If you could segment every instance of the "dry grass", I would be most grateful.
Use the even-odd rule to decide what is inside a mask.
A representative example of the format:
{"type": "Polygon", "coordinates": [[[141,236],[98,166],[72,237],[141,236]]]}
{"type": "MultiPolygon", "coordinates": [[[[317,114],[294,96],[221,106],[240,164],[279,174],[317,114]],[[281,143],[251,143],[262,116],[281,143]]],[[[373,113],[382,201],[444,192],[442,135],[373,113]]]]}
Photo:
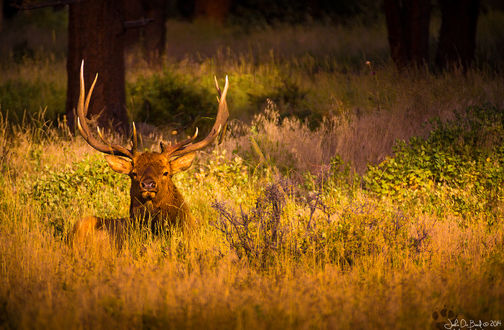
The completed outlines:
{"type": "MultiPolygon", "coordinates": [[[[117,250],[103,240],[75,248],[67,240],[72,224],[83,216],[95,214],[118,218],[128,215],[127,181],[105,169],[104,162],[79,138],[68,137],[62,125],[51,129],[41,117],[10,128],[2,116],[0,122],[0,328],[233,328],[430,329],[433,325],[432,313],[447,306],[466,320],[504,320],[504,230],[502,201],[497,199],[493,224],[486,213],[472,219],[447,211],[438,216],[387,197],[378,198],[359,186],[336,181],[330,189],[318,192],[327,210],[313,209],[313,192],[303,176],[327,172],[331,158],[340,156],[362,174],[369,162],[377,163],[390,154],[395,140],[429,134],[429,118],[449,119],[468,106],[489,103],[503,108],[504,78],[485,67],[462,73],[433,74],[419,70],[399,74],[387,61],[384,26],[368,27],[336,27],[317,25],[248,32],[168,21],[170,32],[166,68],[213,91],[212,76],[230,74],[229,104],[233,120],[224,143],[214,152],[202,152],[194,168],[173,179],[201,224],[195,235],[188,237],[177,231],[156,238],[143,230],[131,231],[122,249],[117,250]],[[288,182],[281,222],[284,243],[263,262],[238,257],[237,249],[229,245],[224,234],[212,225],[219,219],[219,211],[211,207],[212,200],[225,201],[228,208],[250,212],[269,185],[288,182]],[[309,129],[310,123],[278,115],[304,107],[324,118],[318,128],[309,129]],[[289,96],[286,81],[303,95],[294,105],[282,100],[265,104],[250,101],[276,93],[289,96]],[[89,169],[97,176],[89,181],[77,181],[89,169]]],[[[48,81],[60,87],[65,85],[64,61],[55,58],[5,67],[0,84],[17,79],[36,84],[48,81]]],[[[131,55],[127,60],[129,64],[128,81],[133,84],[140,75],[150,76],[157,72],[131,55]]],[[[499,31],[501,16],[484,16],[484,31],[499,31]]],[[[498,47],[486,34],[483,53],[494,56],[498,47]]],[[[162,128],[145,141],[148,147],[164,133],[162,128]]],[[[254,243],[261,244],[259,232],[250,232],[254,243]]]]}
{"type": "MultiPolygon", "coordinates": [[[[34,156],[24,151],[38,148],[31,131],[17,134],[16,141],[23,141],[10,148],[1,180],[0,225],[0,302],[2,327],[25,328],[286,328],[408,328],[429,329],[432,324],[431,314],[447,305],[466,319],[503,319],[504,294],[503,257],[504,229],[501,222],[489,227],[483,219],[474,219],[462,227],[458,216],[439,218],[404,209],[404,217],[397,217],[393,200],[376,201],[362,190],[352,197],[334,194],[325,197],[336,211],[327,230],[343,225],[347,220],[358,226],[379,219],[379,226],[357,240],[364,244],[372,241],[371,250],[354,256],[351,263],[331,258],[330,244],[317,251],[315,245],[308,245],[308,253],[296,257],[287,250],[280,252],[265,269],[238,259],[220,232],[208,224],[218,217],[209,204],[210,199],[247,200],[243,203],[247,208],[269,180],[268,176],[244,174],[251,181],[242,183],[242,174],[226,172],[227,161],[210,155],[203,158],[195,169],[176,179],[202,226],[192,238],[175,231],[171,236],[151,237],[134,231],[122,250],[118,251],[104,243],[73,247],[65,242],[66,232],[54,235],[51,218],[66,216],[65,221],[71,223],[87,210],[74,210],[61,206],[49,214],[43,211],[40,202],[30,197],[30,184],[40,167],[32,163],[34,156]],[[387,240],[387,233],[396,226],[395,221],[403,221],[404,231],[392,240],[387,240]]],[[[41,143],[45,153],[39,165],[57,168],[84,157],[85,148],[81,139],[64,141],[54,135],[41,143]],[[57,150],[63,143],[66,151],[57,150]]],[[[297,234],[307,235],[303,226],[309,214],[308,206],[293,196],[287,196],[287,205],[282,217],[284,225],[299,228],[290,234],[294,241],[297,234]]],[[[315,213],[314,222],[323,228],[325,222],[323,214],[315,213]]],[[[123,202],[116,216],[127,213],[128,204],[123,202]]],[[[297,129],[302,134],[316,134],[305,129],[297,129]]],[[[286,143],[293,146],[294,139],[286,136],[286,143]]],[[[344,244],[336,238],[332,245],[344,244]]],[[[352,253],[350,245],[346,251],[352,253]]]]}
{"type": "MultiPolygon", "coordinates": [[[[327,106],[325,118],[320,126],[314,130],[310,130],[308,124],[295,118],[288,118],[282,121],[278,116],[279,107],[269,100],[265,113],[257,115],[251,125],[258,128],[258,140],[270,155],[278,160],[277,164],[296,165],[301,170],[314,170],[324,164],[328,164],[330,159],[338,155],[351,164],[357,172],[364,173],[368,163],[377,164],[391,154],[394,143],[398,140],[406,141],[415,136],[427,136],[431,129],[430,120],[439,118],[443,121],[454,118],[456,112],[461,112],[469,106],[489,103],[501,108],[504,105],[500,91],[504,90],[504,80],[499,77],[489,76],[479,71],[472,71],[464,75],[458,72],[438,76],[423,72],[412,72],[399,74],[390,68],[386,70],[373,71],[375,75],[351,75],[346,83],[351,84],[350,90],[360,96],[355,99],[345,101],[345,89],[349,88],[341,85],[345,78],[339,75],[320,74],[310,82],[312,88],[317,85],[315,92],[328,93],[323,96],[332,101],[327,106]],[[280,149],[273,146],[283,145],[280,149]]],[[[237,143],[243,147],[250,148],[247,136],[237,143]]],[[[228,150],[234,150],[237,146],[229,146],[228,150]]]]}

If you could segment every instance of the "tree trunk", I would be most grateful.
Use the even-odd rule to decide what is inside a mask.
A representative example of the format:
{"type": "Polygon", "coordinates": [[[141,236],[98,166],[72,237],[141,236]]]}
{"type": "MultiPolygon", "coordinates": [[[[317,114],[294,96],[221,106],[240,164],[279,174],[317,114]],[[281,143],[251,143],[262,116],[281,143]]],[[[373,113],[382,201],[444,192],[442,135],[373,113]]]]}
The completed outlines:
{"type": "Polygon", "coordinates": [[[4,1],[2,0],[0,0],[0,32],[2,31],[3,19],[3,13],[4,1]]]}
{"type": "Polygon", "coordinates": [[[165,51],[166,37],[166,27],[165,23],[166,19],[166,0],[146,1],[144,0],[145,17],[154,19],[154,21],[150,23],[144,28],[143,45],[147,61],[152,64],[159,64],[165,51]]]}
{"type": "Polygon", "coordinates": [[[160,64],[165,51],[166,36],[166,32],[167,0],[125,0],[126,12],[125,16],[127,21],[135,21],[143,18],[153,20],[144,26],[127,30],[126,37],[126,46],[128,47],[138,43],[139,40],[142,45],[142,50],[145,60],[150,64],[160,64]]]}
{"type": "Polygon", "coordinates": [[[442,20],[439,35],[439,42],[436,57],[436,64],[438,68],[444,69],[454,65],[461,65],[465,70],[471,64],[474,58],[476,43],[476,31],[480,0],[440,0],[442,20]]]}
{"type": "MultiPolygon", "coordinates": [[[[126,21],[132,21],[140,19],[145,17],[144,8],[143,10],[142,0],[124,0],[124,8],[125,12],[124,16],[126,21]]],[[[141,38],[141,28],[136,28],[132,29],[127,29],[125,32],[124,41],[124,45],[127,51],[130,47],[131,48],[137,44],[141,38]]]]}
{"type": "Polygon", "coordinates": [[[125,77],[123,29],[123,0],[87,0],[70,5],[68,29],[68,50],[67,67],[68,81],[66,111],[70,127],[74,129],[74,111],[76,107],[79,95],[79,73],[81,61],[84,58],[85,64],[84,77],[88,89],[96,73],[100,74],[94,91],[88,114],[88,119],[100,115],[97,122],[99,126],[123,133],[128,133],[128,119],[125,104],[125,77]]]}
{"type": "Polygon", "coordinates": [[[428,51],[429,29],[431,5],[430,0],[385,0],[384,5],[388,34],[389,45],[391,52],[391,57],[398,68],[413,65],[422,65],[428,62],[428,51]]]}

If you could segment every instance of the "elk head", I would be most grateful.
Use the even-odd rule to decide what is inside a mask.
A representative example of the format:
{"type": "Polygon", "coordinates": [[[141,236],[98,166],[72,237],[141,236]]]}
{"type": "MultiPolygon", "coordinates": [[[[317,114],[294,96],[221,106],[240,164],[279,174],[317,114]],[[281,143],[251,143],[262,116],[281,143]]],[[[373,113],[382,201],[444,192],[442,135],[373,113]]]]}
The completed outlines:
{"type": "Polygon", "coordinates": [[[80,132],[89,145],[101,152],[107,154],[106,160],[111,168],[116,172],[128,175],[131,179],[130,198],[130,218],[150,219],[153,229],[159,226],[178,223],[190,227],[194,221],[184,200],[172,181],[172,175],[185,170],[191,166],[195,156],[195,152],[211,144],[223,129],[229,116],[226,100],[226,96],[228,88],[228,80],[226,76],[225,88],[221,91],[215,78],[219,104],[216,120],[209,134],[199,142],[195,142],[198,134],[198,128],[192,137],[174,144],[160,143],[161,152],[137,152],[137,133],[133,122],[132,127],[131,149],[107,142],[98,127],[97,131],[99,139],[95,138],[91,133],[86,117],[91,97],[98,75],[95,78],[86,97],[83,74],[84,61],[82,62],[80,74],[80,94],[77,109],[77,125],[80,132]]]}

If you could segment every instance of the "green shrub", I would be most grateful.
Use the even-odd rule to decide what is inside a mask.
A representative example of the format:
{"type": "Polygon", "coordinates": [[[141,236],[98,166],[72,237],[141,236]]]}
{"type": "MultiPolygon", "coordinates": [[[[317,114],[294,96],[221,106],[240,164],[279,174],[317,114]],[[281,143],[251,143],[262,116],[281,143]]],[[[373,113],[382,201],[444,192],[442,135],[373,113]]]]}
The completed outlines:
{"type": "Polygon", "coordinates": [[[427,210],[448,211],[464,215],[485,213],[502,202],[503,195],[502,186],[504,182],[504,109],[499,109],[493,106],[488,105],[479,107],[470,107],[463,114],[458,114],[455,120],[444,123],[438,120],[434,122],[434,128],[428,138],[413,138],[408,143],[398,142],[394,149],[394,156],[387,159],[377,166],[370,165],[363,179],[367,189],[381,196],[393,196],[400,201],[412,201],[420,198],[429,202],[423,207],[427,210]]]}
{"type": "Polygon", "coordinates": [[[25,112],[31,113],[35,113],[46,107],[45,115],[47,119],[55,120],[58,115],[64,113],[65,107],[65,89],[54,82],[15,80],[8,80],[0,85],[0,108],[3,113],[9,113],[9,122],[20,122],[25,112]]]}
{"type": "Polygon", "coordinates": [[[311,128],[316,127],[322,119],[321,115],[311,111],[309,102],[307,98],[309,91],[303,89],[295,82],[290,79],[282,78],[275,86],[258,94],[253,94],[258,91],[252,91],[249,94],[250,103],[258,109],[263,109],[268,99],[272,100],[278,107],[280,115],[280,119],[293,116],[302,120],[308,120],[311,128]]]}
{"type": "Polygon", "coordinates": [[[337,192],[343,192],[351,194],[355,192],[360,183],[360,176],[353,171],[350,163],[344,161],[338,154],[331,158],[327,170],[323,170],[316,174],[309,172],[305,172],[303,175],[304,182],[303,183],[303,188],[309,191],[320,191],[326,194],[333,194],[337,192]]]}
{"type": "Polygon", "coordinates": [[[190,126],[197,126],[201,129],[207,126],[210,127],[213,123],[214,118],[217,112],[217,103],[215,95],[204,89],[194,79],[172,73],[166,70],[149,76],[142,76],[129,86],[129,90],[130,98],[132,103],[130,107],[136,120],[145,121],[158,125],[175,124],[186,128],[190,126]]]}
{"type": "Polygon", "coordinates": [[[238,186],[242,187],[249,182],[249,169],[244,163],[243,159],[238,156],[233,157],[231,160],[227,160],[225,150],[221,153],[213,149],[212,156],[207,162],[199,165],[199,172],[195,174],[198,180],[204,180],[204,178],[212,176],[224,184],[230,186],[238,186]]]}
{"type": "Polygon", "coordinates": [[[67,208],[71,208],[77,206],[84,209],[89,208],[96,208],[100,209],[100,216],[107,217],[117,216],[120,211],[120,207],[128,197],[127,191],[129,186],[129,181],[127,177],[116,173],[111,170],[101,155],[91,155],[80,161],[74,163],[61,170],[55,170],[46,166],[41,170],[30,184],[31,188],[27,189],[34,200],[39,202],[44,212],[51,213],[57,213],[67,208]]]}

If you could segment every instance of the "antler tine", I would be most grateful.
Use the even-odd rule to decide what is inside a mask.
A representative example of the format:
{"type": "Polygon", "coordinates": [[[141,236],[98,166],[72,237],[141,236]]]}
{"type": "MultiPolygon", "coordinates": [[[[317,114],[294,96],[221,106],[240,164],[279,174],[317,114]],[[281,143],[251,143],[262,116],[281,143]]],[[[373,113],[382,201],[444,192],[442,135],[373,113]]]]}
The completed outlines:
{"type": "MultiPolygon", "coordinates": [[[[80,92],[77,110],[77,125],[80,132],[83,137],[90,146],[103,153],[126,157],[132,159],[134,152],[127,149],[121,146],[107,143],[104,139],[99,129],[98,130],[102,142],[98,141],[91,133],[86,118],[92,93],[98,78],[98,74],[97,73],[91,86],[87,96],[85,92],[84,77],[84,59],[81,64],[80,75],[80,92]]],[[[134,132],[135,136],[136,132],[134,132]]]]}
{"type": "Polygon", "coordinates": [[[190,139],[189,139],[178,144],[169,150],[170,156],[177,157],[191,152],[196,151],[205,147],[215,140],[225,125],[229,116],[228,108],[227,106],[226,97],[229,85],[228,77],[226,76],[224,89],[221,93],[217,80],[215,77],[217,91],[220,97],[218,111],[215,122],[209,134],[202,140],[196,143],[191,143],[196,137],[196,135],[190,139]]]}
{"type": "Polygon", "coordinates": [[[131,151],[133,155],[137,152],[138,139],[137,134],[136,127],[134,122],[132,122],[132,149],[131,151]]]}
{"type": "Polygon", "coordinates": [[[92,84],[87,98],[85,98],[85,90],[83,72],[84,60],[82,60],[80,74],[80,92],[77,109],[77,113],[78,117],[77,120],[78,128],[83,137],[87,140],[89,128],[85,119],[81,125],[80,118],[85,118],[87,115],[87,113],[90,97],[94,89],[98,77],[97,73],[92,84]]]}
{"type": "MultiPolygon", "coordinates": [[[[218,81],[216,76],[214,76],[215,87],[216,87],[218,94],[217,99],[218,103],[220,103],[221,93],[222,95],[221,90],[219,86],[218,81]]],[[[227,80],[227,75],[226,77],[226,82],[227,80]]]]}
{"type": "Polygon", "coordinates": [[[109,145],[111,144],[107,142],[104,137],[99,127],[99,126],[96,127],[98,135],[102,142],[107,145],[109,145]]]}
{"type": "Polygon", "coordinates": [[[183,140],[177,143],[172,146],[168,146],[163,143],[161,145],[162,153],[170,154],[175,151],[184,147],[194,141],[198,135],[199,130],[197,126],[195,132],[193,136],[185,140],[183,140]]]}

